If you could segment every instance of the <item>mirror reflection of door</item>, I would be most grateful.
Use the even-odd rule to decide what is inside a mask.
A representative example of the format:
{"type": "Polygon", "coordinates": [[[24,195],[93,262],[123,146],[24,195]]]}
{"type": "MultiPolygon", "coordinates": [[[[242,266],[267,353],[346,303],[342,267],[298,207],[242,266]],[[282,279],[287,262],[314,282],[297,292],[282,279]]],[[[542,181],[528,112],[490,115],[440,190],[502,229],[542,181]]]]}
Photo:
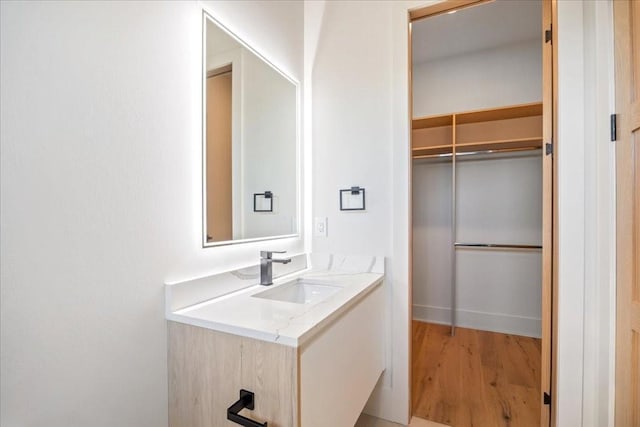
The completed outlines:
{"type": "Polygon", "coordinates": [[[232,75],[231,64],[212,71],[207,77],[206,100],[206,139],[207,143],[206,152],[206,184],[207,194],[206,201],[207,241],[223,241],[232,239],[232,97],[232,75]]]}

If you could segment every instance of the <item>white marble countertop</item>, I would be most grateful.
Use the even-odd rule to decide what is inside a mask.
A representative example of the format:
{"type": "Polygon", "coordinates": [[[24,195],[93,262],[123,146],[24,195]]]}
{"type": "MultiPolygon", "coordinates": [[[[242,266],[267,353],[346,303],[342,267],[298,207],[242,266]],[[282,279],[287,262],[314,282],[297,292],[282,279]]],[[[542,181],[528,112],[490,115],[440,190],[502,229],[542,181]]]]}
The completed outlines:
{"type": "Polygon", "coordinates": [[[268,287],[255,285],[193,305],[173,311],[167,311],[166,318],[170,320],[219,331],[282,344],[294,347],[300,347],[331,321],[347,310],[382,282],[384,277],[383,269],[380,265],[383,261],[378,258],[369,257],[369,267],[364,269],[352,268],[337,269],[333,260],[323,269],[310,269],[287,275],[275,280],[273,285],[268,287]],[[289,283],[300,278],[310,282],[338,287],[341,289],[320,302],[305,304],[294,303],[256,297],[254,295],[289,283]]]}

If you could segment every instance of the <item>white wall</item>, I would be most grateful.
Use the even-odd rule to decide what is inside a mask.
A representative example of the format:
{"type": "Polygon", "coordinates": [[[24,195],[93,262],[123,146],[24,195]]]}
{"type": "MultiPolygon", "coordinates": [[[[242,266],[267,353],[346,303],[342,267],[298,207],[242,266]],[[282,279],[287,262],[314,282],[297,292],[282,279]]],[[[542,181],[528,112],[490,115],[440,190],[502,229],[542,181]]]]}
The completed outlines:
{"type": "MultiPolygon", "coordinates": [[[[313,129],[313,217],[328,217],[328,238],[314,237],[313,251],[352,254],[382,255],[387,257],[387,292],[398,286],[391,263],[393,254],[391,230],[394,195],[392,189],[393,171],[391,166],[392,146],[391,66],[390,58],[392,53],[389,23],[389,2],[372,2],[368,3],[339,1],[326,3],[313,69],[312,89],[313,129]],[[366,189],[366,212],[340,212],[339,207],[339,190],[358,185],[366,189]]],[[[395,365],[388,351],[387,368],[383,382],[388,390],[395,365]]],[[[406,390],[399,389],[400,393],[406,398],[406,390]]],[[[400,317],[393,322],[403,322],[400,317]]]]}
{"type": "Polygon", "coordinates": [[[409,396],[409,271],[409,156],[407,62],[407,8],[419,3],[400,1],[377,1],[373,2],[341,1],[326,2],[315,62],[307,65],[313,67],[313,217],[328,217],[328,237],[313,238],[313,250],[320,252],[332,251],[359,254],[378,254],[386,257],[386,281],[390,324],[388,334],[387,369],[367,408],[368,413],[407,424],[410,409],[409,396]],[[338,189],[359,185],[366,188],[367,208],[366,212],[339,212],[338,189]]]}
{"type": "Polygon", "coordinates": [[[298,226],[296,212],[298,208],[297,197],[298,186],[296,179],[298,170],[296,112],[298,101],[295,85],[250,52],[243,48],[242,71],[242,166],[243,238],[249,238],[293,234],[298,226]],[[253,194],[271,191],[273,195],[273,212],[253,212],[253,194]]]}
{"type": "MultiPolygon", "coordinates": [[[[8,426],[162,426],[167,424],[166,332],[163,282],[208,274],[255,263],[261,248],[303,251],[302,239],[207,249],[201,249],[200,137],[201,15],[197,2],[2,2],[0,32],[1,134],[1,351],[0,424],[8,426]]],[[[303,81],[302,2],[249,2],[208,2],[217,17],[281,68],[303,81]]]]}
{"type": "Polygon", "coordinates": [[[611,2],[558,2],[559,80],[558,136],[559,254],[561,261],[559,268],[558,361],[558,401],[557,425],[613,426],[615,335],[615,195],[614,155],[615,144],[609,141],[609,114],[613,112],[613,78],[612,17],[611,2]]]}
{"type": "Polygon", "coordinates": [[[385,7],[373,7],[369,19],[358,22],[359,31],[351,31],[353,15],[359,13],[363,6],[357,2],[327,2],[324,14],[324,19],[313,71],[313,152],[314,184],[313,188],[314,216],[328,216],[329,238],[314,238],[313,252],[339,252],[359,254],[389,253],[390,236],[378,225],[389,221],[391,213],[390,199],[392,195],[390,185],[391,171],[388,166],[391,149],[389,145],[391,107],[388,102],[391,65],[388,60],[390,41],[387,32],[382,31],[372,40],[369,32],[378,20],[383,20],[385,7]],[[339,190],[357,185],[366,188],[366,212],[339,212],[339,190]],[[369,43],[378,44],[378,50],[368,50],[367,55],[353,55],[353,48],[369,43]]]}
{"type": "MultiPolygon", "coordinates": [[[[413,73],[414,95],[413,99],[414,117],[442,114],[534,102],[540,102],[542,98],[542,70],[541,61],[542,55],[540,39],[506,45],[471,53],[442,58],[414,65],[413,73]]],[[[417,25],[425,25],[426,21],[418,21],[417,25]]]]}
{"type": "Polygon", "coordinates": [[[590,87],[595,87],[593,91],[588,90],[587,107],[585,114],[588,147],[586,163],[593,172],[588,175],[587,187],[591,189],[585,203],[587,249],[584,262],[589,266],[587,276],[591,279],[586,282],[585,315],[585,378],[583,386],[583,418],[587,421],[586,426],[614,426],[615,339],[616,313],[615,309],[616,295],[616,259],[615,214],[616,210],[615,189],[615,143],[610,141],[608,115],[615,110],[614,96],[615,92],[614,83],[612,9],[612,2],[585,3],[585,25],[587,29],[588,41],[586,57],[590,66],[586,73],[590,87]]]}

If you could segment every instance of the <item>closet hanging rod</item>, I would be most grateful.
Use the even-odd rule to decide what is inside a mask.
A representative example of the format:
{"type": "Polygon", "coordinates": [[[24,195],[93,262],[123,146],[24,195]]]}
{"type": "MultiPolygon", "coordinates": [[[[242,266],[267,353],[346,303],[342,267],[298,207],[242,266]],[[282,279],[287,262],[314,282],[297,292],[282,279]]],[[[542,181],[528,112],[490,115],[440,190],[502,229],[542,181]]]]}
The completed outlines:
{"type": "Polygon", "coordinates": [[[525,245],[509,244],[475,243],[459,243],[457,242],[453,244],[456,248],[460,247],[465,248],[487,248],[510,249],[524,249],[537,250],[542,249],[542,246],[536,245],[525,245]]]}
{"type": "MultiPolygon", "coordinates": [[[[513,148],[500,149],[480,150],[476,151],[464,152],[457,152],[456,156],[476,155],[481,154],[487,154],[498,153],[513,152],[526,151],[541,150],[541,147],[533,146],[529,147],[513,148]]],[[[413,156],[413,159],[419,159],[438,158],[451,157],[454,155],[451,153],[444,153],[440,154],[421,155],[413,156]]]]}

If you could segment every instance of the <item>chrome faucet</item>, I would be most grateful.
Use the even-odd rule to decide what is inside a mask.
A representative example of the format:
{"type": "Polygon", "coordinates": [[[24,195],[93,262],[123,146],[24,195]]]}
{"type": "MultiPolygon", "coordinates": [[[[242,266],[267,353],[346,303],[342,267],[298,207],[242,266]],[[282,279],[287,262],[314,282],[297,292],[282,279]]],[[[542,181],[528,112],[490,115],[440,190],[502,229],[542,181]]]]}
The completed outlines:
{"type": "Polygon", "coordinates": [[[286,251],[260,251],[260,284],[264,286],[268,286],[273,284],[272,279],[272,263],[275,262],[285,264],[291,262],[291,258],[277,259],[273,259],[272,256],[273,253],[286,253],[286,251]]]}

